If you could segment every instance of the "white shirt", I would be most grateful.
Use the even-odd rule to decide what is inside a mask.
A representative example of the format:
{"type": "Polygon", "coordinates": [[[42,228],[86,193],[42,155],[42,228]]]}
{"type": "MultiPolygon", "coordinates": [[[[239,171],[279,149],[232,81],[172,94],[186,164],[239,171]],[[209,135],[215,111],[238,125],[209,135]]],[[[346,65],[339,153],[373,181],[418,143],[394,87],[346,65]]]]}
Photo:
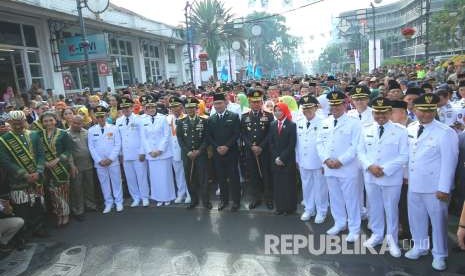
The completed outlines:
{"type": "Polygon", "coordinates": [[[88,144],[89,150],[94,161],[95,168],[105,168],[98,163],[105,159],[109,159],[113,162],[108,166],[119,166],[119,158],[118,158],[121,148],[121,140],[119,132],[115,125],[107,124],[103,127],[103,134],[102,131],[102,127],[98,124],[91,127],[88,131],[88,144]]]}
{"type": "Polygon", "coordinates": [[[149,115],[144,117],[141,121],[142,129],[141,133],[142,135],[141,140],[142,140],[144,152],[146,155],[147,160],[155,160],[171,158],[172,156],[172,150],[170,144],[170,128],[167,121],[166,116],[158,113],[153,117],[153,123],[152,120],[152,116],[149,115]],[[162,151],[161,155],[154,158],[149,154],[154,151],[162,151]]]}
{"type": "MultiPolygon", "coordinates": [[[[240,105],[236,103],[229,102],[226,108],[226,110],[230,111],[239,115],[239,118],[241,118],[242,110],[240,105]]],[[[211,116],[217,113],[214,107],[214,106],[211,107],[210,116],[211,116]]],[[[224,112],[223,113],[224,115],[224,112]]]]}
{"type": "MultiPolygon", "coordinates": [[[[463,119],[459,121],[459,114],[462,114],[461,110],[451,104],[450,100],[447,104],[439,108],[438,109],[438,113],[439,121],[449,126],[452,126],[456,121],[461,122],[462,125],[463,123],[463,119]]],[[[460,118],[462,118],[461,115],[460,118]]]]}
{"type": "Polygon", "coordinates": [[[357,109],[353,109],[348,111],[347,114],[348,116],[353,117],[359,120],[362,124],[363,125],[370,124],[374,122],[374,120],[371,107],[367,107],[366,110],[361,113],[358,112],[357,109]]]}
{"type": "Polygon", "coordinates": [[[383,125],[384,130],[383,135],[379,138],[380,130],[380,125],[376,122],[363,126],[357,151],[359,159],[363,169],[365,183],[371,183],[383,186],[392,186],[401,185],[403,181],[403,168],[407,165],[408,157],[408,136],[406,128],[399,124],[395,124],[390,121],[383,125]],[[372,165],[377,165],[383,168],[384,176],[380,177],[375,177],[367,168],[372,165]]]}
{"type": "Polygon", "coordinates": [[[132,114],[128,117],[124,116],[117,118],[115,125],[116,125],[120,133],[122,148],[122,153],[124,161],[134,160],[138,160],[140,154],[144,154],[142,143],[142,139],[141,128],[139,116],[132,114]]]}
{"type": "Polygon", "coordinates": [[[409,191],[419,193],[434,193],[438,191],[446,193],[450,193],[453,185],[458,156],[458,137],[455,131],[448,126],[434,119],[430,124],[424,125],[423,133],[417,139],[417,134],[420,126],[419,122],[414,122],[407,127],[409,140],[409,158],[408,167],[409,191]]]}
{"type": "Polygon", "coordinates": [[[317,151],[317,134],[321,124],[323,118],[316,116],[309,121],[304,116],[297,121],[297,131],[296,154],[296,161],[299,165],[300,168],[312,170],[315,169],[322,169],[322,162],[319,157],[317,151]],[[311,123],[307,129],[307,122],[311,123]]]}
{"type": "Polygon", "coordinates": [[[172,150],[173,156],[173,160],[176,161],[182,161],[181,156],[181,148],[180,148],[176,134],[176,126],[177,128],[176,120],[182,119],[186,116],[185,114],[181,114],[177,119],[174,114],[169,114],[167,117],[167,121],[169,125],[170,129],[170,145],[172,150]]]}

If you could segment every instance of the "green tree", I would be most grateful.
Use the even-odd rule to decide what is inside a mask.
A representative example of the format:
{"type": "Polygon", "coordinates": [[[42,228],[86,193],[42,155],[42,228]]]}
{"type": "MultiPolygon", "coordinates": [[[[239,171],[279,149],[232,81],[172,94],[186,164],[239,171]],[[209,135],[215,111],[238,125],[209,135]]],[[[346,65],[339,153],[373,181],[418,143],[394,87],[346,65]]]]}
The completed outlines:
{"type": "Polygon", "coordinates": [[[222,46],[229,47],[232,40],[237,40],[244,46],[242,30],[233,28],[233,16],[230,8],[225,8],[224,3],[217,0],[204,0],[199,2],[195,2],[190,20],[191,29],[195,42],[199,43],[208,54],[209,58],[212,62],[214,79],[217,80],[218,75],[217,60],[222,46]]]}
{"type": "Polygon", "coordinates": [[[444,4],[444,9],[432,15],[430,26],[429,39],[432,49],[439,50],[444,50],[460,46],[464,35],[465,35],[465,0],[447,0],[444,4]],[[456,32],[461,29],[461,32],[456,32]]]}
{"type": "Polygon", "coordinates": [[[255,58],[258,64],[262,66],[265,72],[271,72],[280,68],[285,75],[293,72],[296,60],[295,58],[298,45],[302,42],[301,38],[295,37],[289,34],[287,26],[285,24],[285,17],[279,15],[277,16],[262,12],[255,12],[246,16],[245,22],[249,22],[245,26],[245,34],[250,40],[251,46],[254,48],[255,58]],[[260,25],[262,32],[258,37],[254,37],[251,32],[252,26],[255,25],[260,25]]]}

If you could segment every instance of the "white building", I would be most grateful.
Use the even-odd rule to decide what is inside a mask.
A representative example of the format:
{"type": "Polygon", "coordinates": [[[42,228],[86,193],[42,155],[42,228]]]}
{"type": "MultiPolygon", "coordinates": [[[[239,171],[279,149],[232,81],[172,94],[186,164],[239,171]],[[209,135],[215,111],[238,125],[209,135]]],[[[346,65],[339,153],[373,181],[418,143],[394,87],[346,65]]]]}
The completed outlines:
{"type": "MultiPolygon", "coordinates": [[[[64,64],[59,45],[71,38],[81,34],[77,11],[76,0],[1,0],[0,5],[0,91],[4,91],[10,85],[15,91],[26,92],[34,85],[44,89],[51,88],[57,94],[77,92],[90,85],[87,75],[86,65],[80,64],[64,64]]],[[[179,84],[189,79],[183,59],[184,42],[172,26],[151,20],[126,9],[110,4],[107,10],[99,15],[94,14],[86,8],[82,9],[88,35],[99,35],[105,38],[106,56],[106,64],[109,68],[109,75],[99,75],[96,62],[92,64],[95,90],[104,90],[108,87],[115,88],[125,87],[131,84],[170,79],[179,84]]]]}

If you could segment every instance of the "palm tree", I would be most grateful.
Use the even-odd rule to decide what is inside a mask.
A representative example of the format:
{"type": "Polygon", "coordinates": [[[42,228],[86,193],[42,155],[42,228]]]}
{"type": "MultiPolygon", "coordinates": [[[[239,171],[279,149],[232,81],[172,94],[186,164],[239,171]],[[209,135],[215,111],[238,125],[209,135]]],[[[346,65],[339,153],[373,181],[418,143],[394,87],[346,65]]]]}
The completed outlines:
{"type": "Polygon", "coordinates": [[[197,43],[199,43],[207,53],[212,62],[214,78],[216,81],[218,76],[217,60],[222,46],[226,48],[230,47],[231,41],[236,40],[240,42],[243,50],[245,44],[242,33],[242,29],[237,29],[233,27],[234,23],[232,22],[233,16],[230,8],[226,9],[223,2],[216,0],[202,0],[204,1],[194,3],[192,14],[190,18],[191,22],[191,29],[197,43]]]}

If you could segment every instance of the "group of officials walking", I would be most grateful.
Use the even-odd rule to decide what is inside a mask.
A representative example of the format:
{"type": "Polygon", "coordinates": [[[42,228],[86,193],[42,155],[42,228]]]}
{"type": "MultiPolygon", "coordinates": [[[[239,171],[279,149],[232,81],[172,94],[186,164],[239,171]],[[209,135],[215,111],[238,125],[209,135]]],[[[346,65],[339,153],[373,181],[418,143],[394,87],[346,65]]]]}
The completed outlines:
{"type": "MultiPolygon", "coordinates": [[[[216,182],[220,190],[219,212],[229,207],[231,211],[239,211],[241,196],[241,174],[247,181],[247,189],[250,196],[249,210],[263,204],[277,215],[288,215],[296,212],[298,203],[296,179],[299,175],[302,188],[304,211],[300,220],[307,221],[314,217],[314,223],[324,223],[330,208],[334,224],[326,233],[334,236],[348,228],[347,242],[354,242],[360,238],[362,217],[367,216],[372,235],[363,245],[371,248],[386,240],[392,257],[401,257],[401,251],[398,245],[399,205],[403,180],[408,178],[408,219],[415,246],[404,254],[408,259],[417,259],[428,252],[428,221],[432,221],[433,269],[446,270],[447,244],[447,204],[453,183],[458,153],[458,141],[456,132],[448,126],[436,120],[439,98],[436,94],[422,94],[413,101],[417,120],[407,126],[391,121],[393,109],[397,107],[398,101],[382,97],[373,98],[370,107],[356,108],[347,113],[347,95],[334,89],[318,99],[308,94],[299,98],[300,114],[292,113],[286,103],[278,102],[273,108],[273,113],[263,110],[264,89],[257,87],[248,89],[250,109],[240,115],[234,112],[224,93],[213,93],[214,114],[208,117],[198,113],[199,100],[193,96],[183,100],[175,96],[169,99],[170,116],[157,113],[157,99],[149,93],[139,98],[143,111],[141,115],[133,113],[133,100],[124,96],[117,104],[122,113],[114,125],[107,122],[109,111],[104,105],[96,106],[93,111],[97,123],[88,130],[87,137],[79,136],[79,131],[70,136],[65,132],[56,128],[56,116],[47,112],[41,115],[39,132],[25,130],[25,114],[21,111],[12,111],[8,122],[12,129],[0,138],[1,163],[12,172],[10,182],[13,193],[13,201],[31,227],[42,227],[33,221],[37,219],[38,202],[43,201],[42,179],[46,178],[59,224],[67,224],[69,212],[68,200],[70,175],[76,175],[70,142],[85,138],[97,173],[104,200],[103,213],[109,213],[115,207],[118,212],[123,211],[122,167],[132,202],[130,207],[149,206],[151,198],[158,207],[178,203],[186,203],[191,210],[201,203],[204,208],[211,209],[210,189],[207,172],[209,155],[212,159],[216,182]],[[245,155],[245,170],[239,165],[240,147],[245,155]],[[329,115],[322,107],[319,99],[328,104],[329,115]]],[[[352,89],[350,96],[357,107],[359,102],[368,101],[369,93],[367,87],[358,85],[352,89]]]]}

